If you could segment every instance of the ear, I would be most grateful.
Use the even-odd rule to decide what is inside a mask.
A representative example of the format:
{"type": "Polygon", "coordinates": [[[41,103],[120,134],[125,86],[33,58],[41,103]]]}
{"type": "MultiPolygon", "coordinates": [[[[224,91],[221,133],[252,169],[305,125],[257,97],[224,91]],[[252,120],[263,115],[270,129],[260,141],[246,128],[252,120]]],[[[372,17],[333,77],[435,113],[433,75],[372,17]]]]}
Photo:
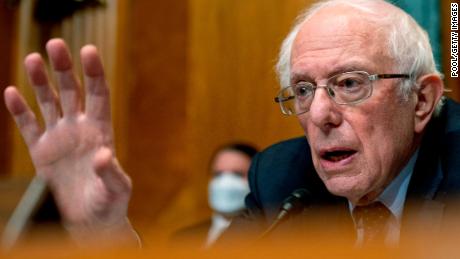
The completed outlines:
{"type": "Polygon", "coordinates": [[[416,133],[422,133],[433,114],[437,105],[441,98],[444,90],[444,86],[442,80],[439,75],[433,74],[421,76],[417,82],[419,84],[419,88],[416,94],[417,97],[416,101],[415,112],[415,129],[414,129],[416,133]]]}

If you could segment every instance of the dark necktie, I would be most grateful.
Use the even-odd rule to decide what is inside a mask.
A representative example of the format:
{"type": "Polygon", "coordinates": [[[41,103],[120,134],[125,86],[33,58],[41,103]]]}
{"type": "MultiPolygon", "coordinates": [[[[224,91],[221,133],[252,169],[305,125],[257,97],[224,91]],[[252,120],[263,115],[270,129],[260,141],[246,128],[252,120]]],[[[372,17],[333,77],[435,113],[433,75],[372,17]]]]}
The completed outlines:
{"type": "Polygon", "coordinates": [[[388,208],[380,202],[375,202],[365,206],[358,206],[353,210],[353,214],[355,219],[357,223],[358,228],[362,228],[364,233],[363,240],[363,244],[376,243],[383,243],[385,239],[386,235],[386,228],[385,228],[390,217],[392,215],[388,208]]]}

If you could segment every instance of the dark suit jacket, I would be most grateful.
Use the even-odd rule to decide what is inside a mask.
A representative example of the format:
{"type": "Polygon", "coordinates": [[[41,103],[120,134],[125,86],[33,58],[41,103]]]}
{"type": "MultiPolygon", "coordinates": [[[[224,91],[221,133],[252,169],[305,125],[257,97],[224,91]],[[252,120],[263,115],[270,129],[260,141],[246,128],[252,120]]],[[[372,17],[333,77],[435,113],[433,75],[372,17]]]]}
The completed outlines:
{"type": "MultiPolygon", "coordinates": [[[[251,192],[246,198],[246,203],[248,210],[244,218],[240,218],[232,224],[232,233],[245,231],[251,223],[256,232],[264,229],[274,220],[284,199],[289,196],[292,191],[298,188],[306,188],[311,194],[312,206],[299,217],[304,219],[308,229],[313,229],[318,226],[329,226],[333,232],[342,233],[349,232],[354,234],[354,229],[346,198],[331,195],[315,171],[311,158],[310,148],[306,139],[302,137],[285,141],[272,146],[257,155],[253,160],[249,175],[249,180],[251,192]]],[[[429,123],[421,144],[418,157],[409,186],[401,226],[401,242],[408,232],[413,233],[422,230],[426,233],[432,231],[437,231],[441,229],[443,220],[450,209],[455,212],[455,201],[449,204],[449,198],[454,198],[459,194],[460,188],[460,105],[448,99],[440,115],[432,119],[429,123]]],[[[297,221],[291,219],[294,223],[289,226],[289,222],[281,224],[279,228],[284,228],[289,231],[299,229],[297,221]]]]}

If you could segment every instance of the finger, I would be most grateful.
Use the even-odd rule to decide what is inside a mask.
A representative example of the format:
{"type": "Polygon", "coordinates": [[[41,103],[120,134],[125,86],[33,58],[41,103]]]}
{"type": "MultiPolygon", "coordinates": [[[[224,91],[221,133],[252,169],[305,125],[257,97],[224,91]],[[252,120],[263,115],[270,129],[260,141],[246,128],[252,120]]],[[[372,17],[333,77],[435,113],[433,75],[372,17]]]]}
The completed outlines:
{"type": "Polygon", "coordinates": [[[97,151],[94,158],[94,166],[95,170],[98,175],[102,180],[109,194],[123,194],[121,193],[129,194],[131,187],[131,180],[123,171],[117,160],[113,156],[112,151],[108,148],[104,147],[97,151]]]}
{"type": "Polygon", "coordinates": [[[24,99],[19,93],[15,87],[10,86],[5,89],[4,93],[4,97],[7,108],[10,113],[14,119],[28,147],[30,147],[38,140],[42,133],[42,130],[38,123],[34,114],[24,99]]]}
{"type": "Polygon", "coordinates": [[[60,92],[60,96],[62,111],[64,116],[76,116],[81,110],[80,89],[80,85],[72,69],[73,67],[70,53],[65,43],[62,39],[53,39],[47,42],[46,48],[49,58],[54,71],[55,72],[58,85],[60,92]]]}
{"type": "Polygon", "coordinates": [[[103,66],[96,47],[92,45],[86,45],[81,50],[81,58],[83,67],[86,90],[86,102],[85,104],[87,116],[105,122],[110,123],[111,119],[109,90],[105,79],[103,66]]]}
{"type": "Polygon", "coordinates": [[[60,110],[58,102],[58,98],[56,93],[49,84],[48,76],[45,67],[43,60],[38,53],[34,53],[29,55],[25,58],[25,65],[29,80],[34,89],[37,100],[44,120],[47,128],[51,127],[56,124],[60,116],[60,110]]]}

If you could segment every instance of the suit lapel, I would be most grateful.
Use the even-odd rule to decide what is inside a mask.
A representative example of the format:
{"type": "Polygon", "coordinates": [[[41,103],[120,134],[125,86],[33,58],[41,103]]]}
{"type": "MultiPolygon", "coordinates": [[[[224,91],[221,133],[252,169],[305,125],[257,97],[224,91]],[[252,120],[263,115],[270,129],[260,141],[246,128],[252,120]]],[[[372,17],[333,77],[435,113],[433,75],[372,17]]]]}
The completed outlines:
{"type": "Polygon", "coordinates": [[[420,147],[419,154],[409,186],[407,193],[403,216],[401,224],[401,241],[407,240],[412,237],[417,236],[422,233],[425,235],[429,233],[435,233],[440,231],[444,213],[445,203],[436,198],[442,182],[444,178],[444,175],[441,156],[442,152],[442,141],[440,141],[439,136],[442,136],[442,129],[440,121],[443,118],[435,118],[430,124],[424,137],[420,147]]]}
{"type": "Polygon", "coordinates": [[[445,203],[426,199],[421,201],[413,200],[409,200],[406,202],[404,214],[401,227],[401,243],[411,242],[415,238],[419,238],[429,236],[434,236],[442,230],[442,226],[444,215],[445,203]]]}

